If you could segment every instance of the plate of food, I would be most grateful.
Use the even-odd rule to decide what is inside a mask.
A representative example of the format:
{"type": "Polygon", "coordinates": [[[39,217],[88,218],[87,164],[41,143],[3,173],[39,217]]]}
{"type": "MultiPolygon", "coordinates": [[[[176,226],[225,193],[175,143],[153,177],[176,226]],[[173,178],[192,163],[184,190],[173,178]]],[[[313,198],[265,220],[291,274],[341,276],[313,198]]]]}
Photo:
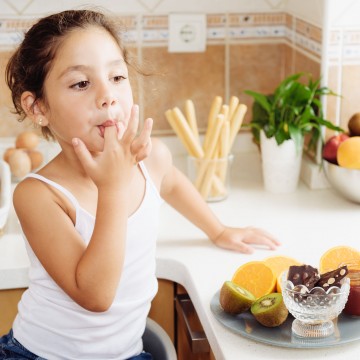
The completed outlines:
{"type": "Polygon", "coordinates": [[[249,339],[263,343],[280,347],[299,348],[320,348],[334,346],[354,341],[360,340],[360,317],[355,317],[341,313],[340,316],[333,320],[335,331],[333,335],[322,338],[304,338],[294,335],[292,331],[292,325],[294,318],[290,313],[285,321],[280,325],[275,327],[267,327],[260,324],[249,310],[237,315],[226,313],[221,306],[219,300],[220,294],[220,290],[213,295],[211,300],[210,307],[213,314],[220,323],[233,332],[249,339]]]}
{"type": "MultiPolygon", "coordinates": [[[[318,348],[334,346],[360,340],[360,316],[353,316],[343,312],[349,295],[350,281],[346,264],[328,272],[320,272],[317,268],[304,264],[288,265],[284,266],[275,273],[275,268],[267,266],[275,261],[279,263],[279,256],[276,260],[272,257],[271,262],[257,261],[249,262],[240,266],[234,274],[231,281],[225,281],[220,289],[213,296],[210,303],[211,310],[216,319],[229,330],[252,340],[275,346],[293,348],[318,348]],[[282,276],[278,276],[281,270],[282,276]]],[[[289,257],[285,260],[289,264],[289,257]]],[[[322,258],[321,264],[325,263],[322,258]]],[[[284,262],[284,257],[280,260],[284,262]]]]}

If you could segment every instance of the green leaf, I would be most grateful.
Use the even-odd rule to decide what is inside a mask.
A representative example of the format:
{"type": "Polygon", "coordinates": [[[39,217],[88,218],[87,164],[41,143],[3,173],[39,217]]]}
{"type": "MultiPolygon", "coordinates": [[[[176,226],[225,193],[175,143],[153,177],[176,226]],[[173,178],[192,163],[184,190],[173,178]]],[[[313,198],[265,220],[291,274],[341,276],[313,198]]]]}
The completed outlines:
{"type": "Polygon", "coordinates": [[[327,120],[323,119],[319,117],[316,117],[316,121],[319,122],[317,123],[328,128],[335,131],[341,132],[345,132],[345,130],[338,126],[334,124],[327,120]]]}
{"type": "Polygon", "coordinates": [[[269,101],[267,96],[264,95],[253,91],[247,90],[244,92],[248,95],[252,96],[255,100],[255,101],[259,103],[268,114],[270,114],[271,110],[271,105],[269,101]]]}
{"type": "Polygon", "coordinates": [[[297,153],[299,153],[302,151],[303,145],[303,140],[304,138],[301,130],[299,127],[292,125],[294,124],[289,124],[289,131],[291,139],[294,140],[297,153]]]}
{"type": "Polygon", "coordinates": [[[280,129],[277,130],[274,136],[275,136],[276,141],[278,145],[281,145],[284,141],[289,139],[289,135],[285,130],[280,128],[280,129]]]}

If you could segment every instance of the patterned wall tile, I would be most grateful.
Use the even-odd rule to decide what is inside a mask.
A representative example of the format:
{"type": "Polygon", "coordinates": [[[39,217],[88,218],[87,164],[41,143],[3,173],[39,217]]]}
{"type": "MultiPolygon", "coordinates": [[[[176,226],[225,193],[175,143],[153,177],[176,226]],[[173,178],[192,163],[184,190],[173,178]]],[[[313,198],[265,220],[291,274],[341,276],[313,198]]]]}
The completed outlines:
{"type": "Polygon", "coordinates": [[[201,53],[169,53],[165,47],[151,47],[143,49],[144,58],[155,65],[159,75],[148,77],[143,79],[143,88],[144,110],[145,116],[150,116],[154,118],[154,130],[160,133],[171,133],[172,131],[165,118],[164,113],[167,109],[177,106],[183,110],[186,99],[192,99],[195,105],[199,127],[204,128],[206,124],[208,114],[213,98],[218,95],[224,97],[225,91],[224,73],[225,71],[225,49],[223,45],[216,46],[208,46],[205,52],[201,53]]]}
{"type": "Polygon", "coordinates": [[[283,65],[284,49],[285,45],[281,44],[235,44],[230,46],[230,87],[229,96],[234,95],[239,97],[240,101],[248,106],[248,110],[244,121],[247,122],[251,119],[252,113],[251,108],[253,100],[250,96],[244,94],[244,90],[252,90],[270,94],[274,89],[275,84],[278,84],[283,77],[283,65]]]}

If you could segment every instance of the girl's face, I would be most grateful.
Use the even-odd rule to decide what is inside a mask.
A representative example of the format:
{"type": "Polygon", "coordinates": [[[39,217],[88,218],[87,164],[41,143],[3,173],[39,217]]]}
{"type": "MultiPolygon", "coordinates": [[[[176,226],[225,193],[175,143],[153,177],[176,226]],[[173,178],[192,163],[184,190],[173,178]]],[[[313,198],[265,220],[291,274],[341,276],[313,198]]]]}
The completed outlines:
{"type": "Polygon", "coordinates": [[[67,35],[59,47],[50,69],[44,85],[46,100],[44,114],[50,129],[63,148],[67,144],[71,144],[72,137],[78,137],[83,141],[90,151],[102,151],[104,144],[104,130],[106,126],[116,126],[116,122],[122,122],[127,127],[133,102],[132,93],[128,77],[128,70],[121,50],[111,35],[103,29],[95,27],[91,27],[84,29],[77,29],[67,35]]]}

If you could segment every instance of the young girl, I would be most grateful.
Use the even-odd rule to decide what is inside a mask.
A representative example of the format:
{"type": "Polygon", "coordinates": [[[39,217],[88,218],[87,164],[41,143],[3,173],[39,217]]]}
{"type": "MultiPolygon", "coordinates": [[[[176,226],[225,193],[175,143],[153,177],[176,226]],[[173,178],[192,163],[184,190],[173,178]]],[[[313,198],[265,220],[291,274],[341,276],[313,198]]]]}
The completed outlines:
{"type": "Polygon", "coordinates": [[[159,141],[151,138],[152,120],[147,118],[138,136],[138,106],[134,105],[128,75],[127,54],[118,37],[118,30],[114,23],[98,12],[80,10],[63,12],[42,19],[28,31],[22,43],[8,63],[6,76],[16,110],[22,119],[26,116],[41,128],[46,138],[53,137],[59,142],[62,151],[36,174],[31,174],[18,185],[14,193],[14,205],[22,227],[31,264],[29,276],[30,284],[19,304],[19,311],[9,334],[0,338],[0,358],[52,359],[151,359],[151,355],[142,351],[142,336],[151,302],[158,289],[155,274],[155,250],[158,222],[158,211],[163,199],[205,232],[214,243],[221,247],[247,253],[252,251],[250,244],[260,244],[271,249],[277,248],[278,242],[263,231],[252,228],[229,228],[220,223],[185,176],[173,166],[169,150],[159,141]]]}

